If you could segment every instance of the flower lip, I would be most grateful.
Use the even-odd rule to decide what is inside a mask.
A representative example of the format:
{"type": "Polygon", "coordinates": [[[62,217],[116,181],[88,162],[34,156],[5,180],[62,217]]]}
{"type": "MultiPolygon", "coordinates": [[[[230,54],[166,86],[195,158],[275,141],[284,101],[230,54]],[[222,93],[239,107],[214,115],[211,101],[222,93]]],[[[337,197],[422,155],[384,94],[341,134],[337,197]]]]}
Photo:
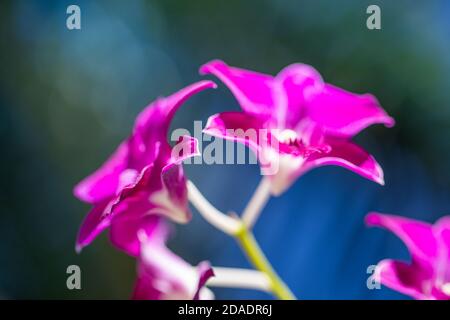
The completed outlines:
{"type": "MultiPolygon", "coordinates": [[[[279,142],[274,145],[280,150],[276,150],[281,154],[289,154],[293,156],[300,156],[306,159],[310,156],[315,153],[322,154],[328,154],[331,150],[331,146],[326,144],[314,146],[304,142],[302,138],[298,133],[293,130],[289,129],[284,129],[280,131],[278,130],[269,130],[269,141],[272,136],[279,142]]],[[[273,145],[270,141],[268,145],[273,145]]]]}
{"type": "Polygon", "coordinates": [[[290,144],[293,144],[294,141],[298,141],[298,134],[294,131],[290,129],[283,129],[280,134],[276,135],[278,139],[282,142],[290,144]]]}

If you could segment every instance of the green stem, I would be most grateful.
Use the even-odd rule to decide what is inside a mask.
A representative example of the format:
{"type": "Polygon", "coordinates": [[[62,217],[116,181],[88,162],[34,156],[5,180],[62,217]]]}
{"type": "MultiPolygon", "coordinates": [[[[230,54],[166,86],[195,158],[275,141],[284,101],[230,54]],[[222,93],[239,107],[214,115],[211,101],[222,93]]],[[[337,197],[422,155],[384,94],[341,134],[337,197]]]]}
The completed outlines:
{"type": "Polygon", "coordinates": [[[243,223],[241,227],[235,235],[236,240],[240,245],[249,260],[253,265],[256,269],[266,274],[270,280],[271,284],[271,288],[273,293],[278,299],[283,300],[296,300],[296,298],[290,290],[277,274],[274,270],[262,251],[253,235],[247,228],[243,223]]]}

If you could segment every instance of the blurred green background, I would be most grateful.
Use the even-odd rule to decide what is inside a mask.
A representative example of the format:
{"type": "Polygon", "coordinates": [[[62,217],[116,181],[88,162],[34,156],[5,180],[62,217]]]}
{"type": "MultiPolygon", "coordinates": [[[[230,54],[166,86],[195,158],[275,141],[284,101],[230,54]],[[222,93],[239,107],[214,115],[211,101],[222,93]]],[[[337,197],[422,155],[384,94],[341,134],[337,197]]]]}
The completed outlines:
{"type": "MultiPolygon", "coordinates": [[[[364,228],[362,220],[366,211],[379,210],[432,221],[450,211],[450,81],[450,1],[444,1],[240,1],[236,0],[220,1],[30,1],[1,1],[0,11],[0,298],[129,298],[135,275],[135,261],[110,247],[104,234],[78,256],[73,249],[79,224],[89,208],[71,195],[74,184],[96,168],[128,134],[137,113],[157,96],[167,95],[200,78],[197,67],[211,59],[220,58],[232,65],[274,74],[290,63],[301,62],[313,65],[329,82],[355,92],[372,92],[397,122],[396,128],[372,127],[355,139],[378,158],[385,170],[387,187],[382,188],[340,168],[323,168],[307,174],[286,195],[271,202],[256,229],[256,234],[277,269],[300,298],[403,298],[387,289],[371,291],[366,288],[366,267],[385,257],[409,257],[402,244],[386,232],[364,228]],[[80,265],[82,272],[82,291],[66,289],[66,267],[72,264],[80,265]],[[66,7],[71,4],[80,5],[82,30],[66,29],[66,7]],[[371,3],[381,6],[382,30],[368,30],[366,9],[371,3]]],[[[187,173],[214,203],[223,210],[241,210],[259,179],[257,166],[203,166],[188,166],[187,173]]],[[[191,225],[178,227],[170,246],[192,264],[209,258],[216,265],[247,266],[232,240],[219,234],[195,215],[191,225]]],[[[173,126],[191,129],[193,120],[205,120],[213,113],[238,107],[231,94],[220,84],[219,90],[202,93],[186,104],[176,116],[173,126]]],[[[265,295],[234,290],[216,290],[218,298],[270,298],[265,295]]]]}

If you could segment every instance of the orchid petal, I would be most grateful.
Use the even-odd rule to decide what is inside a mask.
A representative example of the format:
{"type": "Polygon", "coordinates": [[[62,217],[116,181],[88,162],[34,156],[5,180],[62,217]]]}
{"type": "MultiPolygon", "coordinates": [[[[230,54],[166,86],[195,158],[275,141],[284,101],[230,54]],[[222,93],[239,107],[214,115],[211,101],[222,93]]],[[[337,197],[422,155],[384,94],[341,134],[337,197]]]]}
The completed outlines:
{"type": "Polygon", "coordinates": [[[82,223],[77,237],[76,244],[76,251],[79,252],[83,249],[82,248],[88,245],[105,229],[110,225],[111,218],[110,215],[104,215],[104,212],[109,204],[109,202],[107,201],[94,206],[92,210],[86,216],[82,223]]]}
{"type": "Polygon", "coordinates": [[[162,218],[155,215],[118,215],[112,220],[110,228],[110,239],[113,245],[130,255],[136,257],[140,255],[141,242],[138,236],[144,234],[147,238],[151,238],[155,242],[164,243],[168,235],[168,228],[166,224],[162,222],[162,218]]]}
{"type": "Polygon", "coordinates": [[[384,185],[383,171],[380,166],[374,158],[360,147],[350,142],[343,140],[328,139],[326,141],[331,148],[328,153],[314,153],[311,157],[307,159],[302,169],[302,173],[303,173],[317,167],[328,165],[334,165],[343,167],[352,171],[368,179],[378,183],[384,185]]]}
{"type": "Polygon", "coordinates": [[[441,244],[446,251],[450,254],[450,216],[447,216],[442,218],[436,222],[435,229],[436,237],[438,237],[441,241],[440,245],[441,244]]]}
{"type": "Polygon", "coordinates": [[[100,202],[107,198],[115,195],[118,187],[121,173],[127,168],[129,151],[128,144],[127,142],[123,142],[104,164],[100,168],[77,184],[74,189],[75,196],[81,200],[92,204],[100,202]]]}
{"type": "Polygon", "coordinates": [[[368,214],[366,217],[366,224],[370,226],[375,226],[384,228],[392,232],[404,242],[414,260],[421,261],[428,261],[437,256],[438,249],[435,236],[434,236],[432,227],[430,224],[419,221],[397,216],[382,214],[374,212],[368,214]]]}
{"type": "Polygon", "coordinates": [[[206,80],[207,81],[200,81],[190,85],[167,97],[158,99],[147,107],[137,116],[134,127],[134,134],[138,134],[143,137],[143,141],[155,138],[151,135],[156,135],[160,140],[165,141],[166,139],[168,129],[174,115],[181,105],[192,96],[208,88],[214,88],[217,86],[214,82],[206,80]]]}
{"type": "Polygon", "coordinates": [[[130,139],[133,165],[139,167],[144,166],[154,161],[156,156],[152,150],[152,147],[157,144],[161,144],[161,152],[166,153],[170,153],[170,148],[167,141],[167,136],[169,127],[175,113],[186,100],[195,94],[206,89],[216,87],[215,83],[211,81],[200,81],[184,88],[168,97],[158,99],[147,107],[138,115],[134,126],[133,139],[130,139]]]}
{"type": "MultiPolygon", "coordinates": [[[[177,181],[168,173],[161,173],[168,170],[158,169],[152,164],[144,168],[133,184],[128,185],[122,189],[118,195],[108,202],[103,205],[96,205],[91,212],[86,218],[82,226],[77,244],[79,250],[90,243],[99,233],[109,226],[111,227],[110,236],[112,243],[118,248],[127,252],[131,255],[135,255],[139,246],[136,239],[136,231],[141,227],[145,229],[148,217],[156,215],[163,215],[177,222],[184,223],[190,220],[191,214],[188,207],[186,185],[186,180],[182,174],[178,174],[180,181],[176,184],[177,181]],[[163,180],[165,175],[168,182],[163,180]]],[[[176,165],[178,170],[182,169],[180,165],[176,165]]]]}
{"type": "Polygon", "coordinates": [[[450,283],[450,216],[446,216],[437,221],[434,228],[434,232],[439,245],[440,251],[436,268],[437,270],[437,276],[441,284],[446,284],[450,283]]]}
{"type": "Polygon", "coordinates": [[[205,261],[202,261],[197,267],[197,271],[199,275],[199,279],[196,293],[195,294],[193,300],[201,300],[210,299],[206,295],[202,295],[202,294],[201,290],[204,289],[207,282],[210,278],[214,276],[214,272],[209,262],[205,261]]]}
{"type": "Polygon", "coordinates": [[[275,91],[274,95],[277,100],[277,118],[284,128],[295,129],[306,112],[306,105],[312,97],[323,90],[324,83],[319,73],[312,67],[308,65],[297,63],[299,64],[293,64],[285,68],[276,76],[274,86],[275,91]]]}
{"type": "Polygon", "coordinates": [[[207,63],[200,68],[200,74],[212,74],[219,78],[232,92],[244,111],[254,114],[270,114],[274,107],[274,101],[272,93],[272,85],[273,77],[268,75],[234,67],[231,67],[222,61],[218,60],[214,60],[207,63]]]}
{"type": "Polygon", "coordinates": [[[390,215],[382,214],[374,212],[367,215],[366,220],[367,225],[382,227],[390,231],[400,238],[406,245],[411,255],[412,259],[411,264],[387,260],[381,262],[377,268],[379,277],[382,283],[390,287],[395,290],[405,293],[417,299],[450,299],[450,295],[446,292],[445,287],[449,281],[450,270],[449,265],[450,258],[448,249],[450,242],[448,237],[450,236],[450,217],[445,217],[440,220],[434,225],[406,218],[390,215]]]}
{"type": "Polygon", "coordinates": [[[307,105],[307,109],[306,116],[321,126],[327,134],[344,137],[352,137],[369,126],[375,124],[383,124],[388,127],[392,127],[395,123],[393,119],[384,111],[375,97],[369,94],[354,94],[332,85],[326,84],[322,91],[311,96],[307,105]]]}
{"type": "Polygon", "coordinates": [[[141,239],[141,253],[138,266],[138,278],[133,295],[133,299],[194,299],[199,297],[199,290],[203,287],[207,280],[212,274],[208,263],[201,263],[197,269],[193,267],[168,249],[165,245],[144,236],[141,239]]]}
{"type": "Polygon", "coordinates": [[[264,129],[264,120],[256,116],[241,112],[223,112],[209,117],[205,128],[203,132],[209,135],[222,138],[228,140],[240,142],[250,147],[255,151],[259,149],[258,145],[261,139],[266,137],[260,135],[269,130],[264,129]]]}
{"type": "Polygon", "coordinates": [[[170,159],[167,165],[181,164],[185,160],[195,156],[200,156],[201,154],[199,150],[198,144],[198,140],[193,137],[184,135],[179,138],[179,140],[176,145],[172,148],[171,155],[170,159]]]}
{"type": "MultiPolygon", "coordinates": [[[[131,197],[134,191],[138,189],[137,187],[142,185],[144,176],[147,182],[148,181],[148,177],[152,172],[153,164],[143,169],[139,176],[136,177],[136,173],[131,173],[126,170],[122,173],[122,176],[129,176],[125,179],[129,182],[120,190],[117,196],[111,198],[99,203],[95,204],[93,208],[85,218],[80,228],[76,243],[76,250],[79,252],[85,246],[89,244],[105,229],[110,226],[112,218],[119,212],[122,212],[131,207],[129,202],[123,202],[123,199],[131,197]],[[130,179],[134,180],[132,183],[130,179]]],[[[134,208],[134,213],[141,213],[148,209],[143,209],[139,206],[140,211],[134,208]]]]}
{"type": "Polygon", "coordinates": [[[420,270],[403,262],[390,260],[383,260],[377,265],[375,274],[374,275],[376,280],[380,283],[394,290],[417,299],[424,299],[425,296],[421,288],[422,284],[421,279],[417,276],[420,274],[420,270]]]}
{"type": "MultiPolygon", "coordinates": [[[[104,165],[77,185],[74,190],[75,195],[85,201],[94,204],[94,208],[83,223],[77,242],[77,248],[81,248],[89,243],[104,229],[109,226],[111,220],[119,211],[122,215],[127,210],[135,210],[131,215],[165,214],[174,220],[186,222],[190,217],[187,201],[184,194],[182,199],[170,198],[174,195],[179,196],[186,187],[179,185],[186,180],[179,169],[179,183],[176,190],[170,190],[171,186],[166,182],[164,177],[171,166],[177,165],[187,158],[199,154],[196,139],[183,137],[181,144],[183,153],[172,155],[171,148],[167,140],[167,133],[170,123],[177,109],[191,96],[205,89],[216,87],[212,81],[200,81],[185,88],[166,98],[161,98],[152,103],[143,111],[137,117],[132,135],[124,142],[120,146],[104,165]],[[176,213],[170,211],[175,207],[173,203],[184,208],[177,208],[176,213]]],[[[121,238],[117,236],[112,239],[121,238]]]]}
{"type": "Polygon", "coordinates": [[[135,217],[142,217],[146,215],[159,215],[164,216],[178,223],[187,223],[191,218],[191,213],[188,206],[186,183],[186,179],[184,176],[182,166],[177,164],[170,164],[160,169],[158,163],[145,168],[135,184],[124,189],[111,209],[113,215],[120,215],[124,214],[135,217]]]}

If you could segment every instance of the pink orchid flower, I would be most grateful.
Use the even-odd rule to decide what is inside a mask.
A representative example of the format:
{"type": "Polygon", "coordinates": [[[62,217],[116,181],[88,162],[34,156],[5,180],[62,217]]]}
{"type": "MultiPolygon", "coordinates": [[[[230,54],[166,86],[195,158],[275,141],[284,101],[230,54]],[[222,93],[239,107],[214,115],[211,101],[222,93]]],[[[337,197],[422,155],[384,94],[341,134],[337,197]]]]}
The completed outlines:
{"type": "Polygon", "coordinates": [[[401,261],[385,260],[379,262],[375,270],[374,279],[392,289],[417,299],[442,299],[446,300],[450,299],[450,216],[443,217],[433,225],[419,221],[396,216],[377,213],[369,213],[366,218],[367,225],[385,228],[393,233],[403,241],[407,247],[411,255],[411,263],[406,263],[401,261]]]}
{"type": "Polygon", "coordinates": [[[324,82],[318,72],[310,66],[302,64],[294,64],[285,68],[275,77],[229,66],[222,61],[214,60],[202,66],[200,70],[201,74],[212,74],[218,77],[232,92],[242,108],[243,112],[224,112],[210,117],[204,132],[211,135],[243,143],[248,146],[257,154],[263,173],[270,176],[272,184],[271,189],[272,194],[277,195],[285,191],[300,175],[316,167],[327,165],[337,165],[348,169],[380,184],[384,184],[383,171],[374,158],[361,148],[348,140],[372,124],[383,124],[389,127],[394,125],[394,121],[381,107],[375,97],[369,94],[354,94],[324,82]],[[263,136],[248,134],[248,130],[264,132],[263,136]]]}
{"type": "Polygon", "coordinates": [[[93,209],[89,213],[83,222],[78,235],[76,247],[78,252],[106,228],[111,226],[110,237],[114,244],[128,253],[135,256],[139,254],[139,243],[136,236],[136,229],[145,227],[147,216],[154,214],[162,215],[180,223],[187,222],[191,216],[188,206],[186,182],[181,163],[185,159],[199,154],[196,139],[186,136],[182,138],[177,146],[172,149],[167,140],[168,129],[172,118],[179,107],[191,96],[206,89],[216,87],[212,81],[202,81],[191,85],[166,98],[160,98],[153,102],[138,115],[131,136],[121,144],[113,154],[99,169],[83,180],[74,189],[74,193],[79,199],[93,205],[93,209]],[[184,152],[173,152],[178,149],[184,152]]]}
{"type": "Polygon", "coordinates": [[[209,263],[205,261],[200,263],[197,267],[192,266],[168,249],[165,244],[168,232],[166,224],[159,218],[152,216],[152,232],[145,231],[142,229],[138,231],[138,236],[141,248],[138,263],[138,276],[133,295],[133,299],[142,300],[208,300],[213,299],[214,295],[205,285],[208,279],[214,275],[213,271],[209,263]]]}

